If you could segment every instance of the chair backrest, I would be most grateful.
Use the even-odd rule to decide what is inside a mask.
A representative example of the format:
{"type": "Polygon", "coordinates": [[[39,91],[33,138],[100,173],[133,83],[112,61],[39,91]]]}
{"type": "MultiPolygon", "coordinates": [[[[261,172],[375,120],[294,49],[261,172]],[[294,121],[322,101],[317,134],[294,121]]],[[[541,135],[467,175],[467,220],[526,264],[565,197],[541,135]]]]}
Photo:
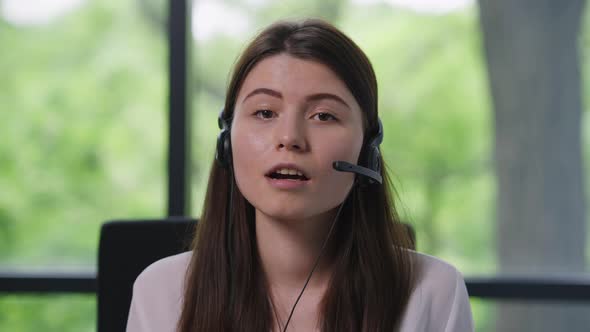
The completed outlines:
{"type": "MultiPolygon", "coordinates": [[[[155,220],[140,220],[110,221],[103,224],[100,235],[97,279],[98,283],[98,327],[97,332],[108,332],[125,331],[131,300],[133,283],[139,274],[148,266],[159,259],[188,250],[191,241],[193,236],[197,219],[179,217],[155,220]]],[[[413,243],[415,244],[415,236],[413,228],[409,225],[405,224],[413,243]]]]}
{"type": "Polygon", "coordinates": [[[98,285],[98,332],[107,332],[125,331],[128,313],[131,301],[133,283],[139,274],[152,263],[162,258],[188,250],[194,231],[197,220],[189,218],[170,218],[157,220],[143,220],[109,221],[102,225],[100,236],[97,279],[98,285]]]}

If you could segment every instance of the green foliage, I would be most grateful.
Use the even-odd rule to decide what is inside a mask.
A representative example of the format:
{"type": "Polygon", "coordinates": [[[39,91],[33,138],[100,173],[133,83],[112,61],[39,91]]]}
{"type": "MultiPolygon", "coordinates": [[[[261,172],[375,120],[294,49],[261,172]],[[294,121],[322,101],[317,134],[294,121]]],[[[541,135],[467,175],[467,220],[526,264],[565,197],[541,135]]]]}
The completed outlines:
{"type": "MultiPolygon", "coordinates": [[[[29,265],[41,268],[56,265],[95,265],[100,223],[113,218],[159,217],[163,214],[164,198],[166,65],[164,60],[166,41],[163,35],[140,17],[133,1],[94,1],[50,24],[38,27],[19,27],[3,22],[0,28],[0,71],[2,75],[0,82],[0,240],[0,267],[26,270],[29,265]]],[[[61,296],[0,295],[0,331],[91,331],[95,329],[94,296],[65,295],[61,296]]]]}
{"type": "Polygon", "coordinates": [[[87,332],[96,330],[95,316],[96,311],[95,297],[90,295],[5,295],[0,298],[0,331],[36,332],[40,331],[49,332],[62,332],[66,331],[87,332]]]}
{"type": "Polygon", "coordinates": [[[113,1],[88,4],[77,12],[47,26],[35,28],[13,28],[0,30],[0,40],[3,45],[10,45],[9,51],[0,53],[0,70],[3,74],[0,91],[2,106],[0,130],[4,135],[0,143],[1,164],[0,181],[4,189],[0,195],[0,238],[12,239],[1,244],[0,264],[94,264],[100,223],[110,218],[123,217],[160,216],[163,209],[164,120],[166,75],[163,61],[165,41],[162,36],[154,35],[134,14],[134,7],[113,1]]]}

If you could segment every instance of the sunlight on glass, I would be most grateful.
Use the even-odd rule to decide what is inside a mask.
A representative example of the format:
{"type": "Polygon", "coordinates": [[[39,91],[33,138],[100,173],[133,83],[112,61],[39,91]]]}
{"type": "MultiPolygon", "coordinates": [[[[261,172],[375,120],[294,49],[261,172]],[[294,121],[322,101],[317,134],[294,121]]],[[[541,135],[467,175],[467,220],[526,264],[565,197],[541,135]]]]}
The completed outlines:
{"type": "Polygon", "coordinates": [[[193,37],[199,41],[205,41],[217,35],[225,35],[237,37],[247,32],[250,25],[250,21],[247,14],[222,2],[211,0],[201,0],[193,3],[192,12],[192,24],[191,28],[193,37]]]}
{"type": "MultiPolygon", "coordinates": [[[[270,3],[272,1],[270,0],[243,0],[244,2],[250,6],[259,7],[261,7],[270,3]]],[[[200,0],[196,0],[198,1],[200,0]]]]}
{"type": "Polygon", "coordinates": [[[42,25],[47,24],[80,7],[87,0],[2,0],[0,3],[0,15],[7,21],[15,25],[29,26],[42,25]]]}
{"type": "Polygon", "coordinates": [[[360,5],[364,5],[382,3],[387,3],[393,5],[391,6],[406,8],[420,13],[429,14],[444,14],[465,9],[471,5],[474,1],[472,0],[352,0],[352,3],[360,5]]]}
{"type": "MultiPolygon", "coordinates": [[[[247,13],[237,8],[233,8],[226,3],[213,0],[200,0],[198,1],[193,1],[192,8],[192,27],[191,27],[193,38],[199,41],[206,41],[216,36],[223,35],[234,37],[239,37],[249,30],[251,23],[247,13]]],[[[464,9],[470,6],[474,0],[351,0],[352,4],[363,5],[367,5],[381,3],[387,3],[393,6],[405,8],[421,13],[428,14],[444,14],[464,9]]],[[[269,0],[245,0],[251,6],[258,7],[266,4],[269,0]]]]}

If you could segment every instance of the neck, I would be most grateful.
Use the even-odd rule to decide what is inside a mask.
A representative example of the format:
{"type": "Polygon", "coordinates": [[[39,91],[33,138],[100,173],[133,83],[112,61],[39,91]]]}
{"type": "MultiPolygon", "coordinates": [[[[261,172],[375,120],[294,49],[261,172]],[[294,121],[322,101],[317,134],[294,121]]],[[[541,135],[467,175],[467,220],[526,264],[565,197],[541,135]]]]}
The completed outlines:
{"type": "MultiPolygon", "coordinates": [[[[284,292],[291,293],[296,290],[301,290],[319,254],[336,214],[336,210],[330,211],[324,214],[301,220],[278,220],[256,210],[256,233],[258,248],[263,268],[267,278],[270,288],[280,293],[284,292]]],[[[325,289],[331,274],[330,262],[332,257],[330,247],[327,247],[314,272],[306,289],[313,290],[325,289]]]]}

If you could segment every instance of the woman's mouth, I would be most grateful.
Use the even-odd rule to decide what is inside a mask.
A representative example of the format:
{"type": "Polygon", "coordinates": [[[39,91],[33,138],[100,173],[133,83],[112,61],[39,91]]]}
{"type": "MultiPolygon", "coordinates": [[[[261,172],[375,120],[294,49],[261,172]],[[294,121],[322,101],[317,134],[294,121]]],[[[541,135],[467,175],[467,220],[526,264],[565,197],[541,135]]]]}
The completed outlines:
{"type": "Polygon", "coordinates": [[[265,176],[272,186],[279,189],[293,189],[300,188],[304,186],[309,182],[309,178],[302,172],[296,169],[284,168],[278,168],[269,173],[265,176]]]}
{"type": "Polygon", "coordinates": [[[272,172],[266,175],[272,179],[287,180],[294,180],[305,181],[309,180],[301,171],[293,169],[282,168],[272,172]]]}

